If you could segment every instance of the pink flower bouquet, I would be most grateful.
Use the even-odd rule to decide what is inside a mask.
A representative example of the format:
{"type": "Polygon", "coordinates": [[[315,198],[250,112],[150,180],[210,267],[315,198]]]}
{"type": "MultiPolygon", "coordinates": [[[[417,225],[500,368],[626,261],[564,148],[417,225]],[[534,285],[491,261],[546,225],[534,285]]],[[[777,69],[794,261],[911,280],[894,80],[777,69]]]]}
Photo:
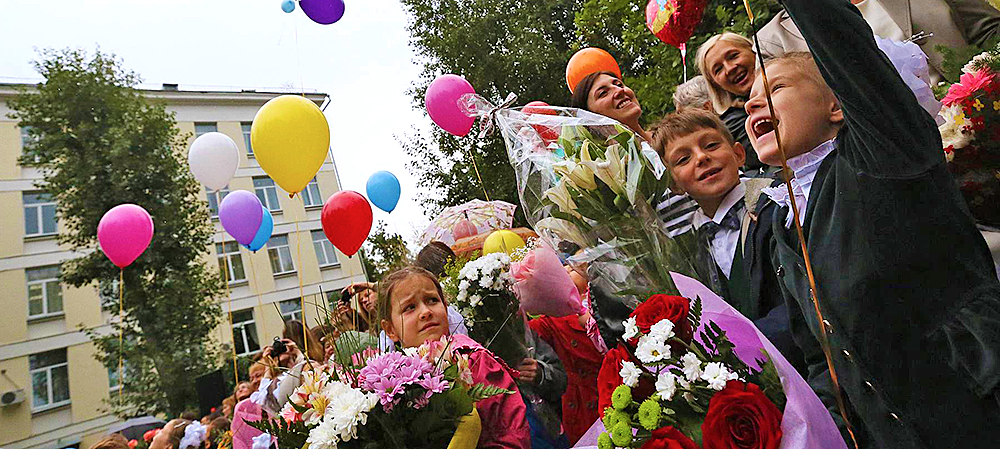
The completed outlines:
{"type": "Polygon", "coordinates": [[[539,314],[554,317],[580,314],[584,311],[578,290],[554,251],[544,244],[539,242],[519,261],[511,263],[511,275],[514,281],[513,289],[520,302],[522,310],[533,315],[539,314]]]}

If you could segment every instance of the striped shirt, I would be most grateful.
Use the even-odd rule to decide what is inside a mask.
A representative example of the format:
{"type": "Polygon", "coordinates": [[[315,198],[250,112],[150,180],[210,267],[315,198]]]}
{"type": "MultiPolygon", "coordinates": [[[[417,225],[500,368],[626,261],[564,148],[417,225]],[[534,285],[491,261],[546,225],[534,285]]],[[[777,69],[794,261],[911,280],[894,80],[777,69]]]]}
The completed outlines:
{"type": "Polygon", "coordinates": [[[688,194],[673,194],[669,192],[665,192],[666,198],[657,204],[656,209],[657,214],[664,224],[668,236],[672,238],[692,230],[692,222],[695,212],[699,210],[699,206],[688,194]]]}

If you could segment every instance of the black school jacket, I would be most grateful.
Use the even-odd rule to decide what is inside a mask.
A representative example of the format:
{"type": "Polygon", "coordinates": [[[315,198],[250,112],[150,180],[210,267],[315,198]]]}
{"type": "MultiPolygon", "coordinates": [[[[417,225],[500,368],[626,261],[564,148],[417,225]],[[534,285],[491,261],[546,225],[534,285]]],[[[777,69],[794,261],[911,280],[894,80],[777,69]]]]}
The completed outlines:
{"type": "MultiPolygon", "coordinates": [[[[884,55],[878,50],[869,27],[855,7],[847,0],[785,0],[786,8],[806,40],[826,82],[832,87],[843,109],[846,123],[837,136],[837,149],[823,161],[813,181],[805,213],[805,234],[818,286],[818,298],[828,324],[834,366],[854,417],[852,422],[863,448],[997,448],[1000,437],[997,385],[1000,377],[1000,289],[986,244],[976,228],[943,158],[940,136],[933,120],[924,112],[884,55]]],[[[820,330],[794,229],[784,229],[785,207],[773,215],[774,238],[771,262],[784,274],[781,278],[791,317],[792,330],[809,363],[810,383],[839,420],[826,363],[817,338],[820,330]]]]}

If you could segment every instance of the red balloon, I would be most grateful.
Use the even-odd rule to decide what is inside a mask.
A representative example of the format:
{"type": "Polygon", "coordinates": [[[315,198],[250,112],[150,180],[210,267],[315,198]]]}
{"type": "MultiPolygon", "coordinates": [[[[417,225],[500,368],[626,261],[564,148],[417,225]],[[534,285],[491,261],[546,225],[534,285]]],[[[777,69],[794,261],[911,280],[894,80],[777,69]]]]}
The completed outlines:
{"type": "Polygon", "coordinates": [[[662,41],[679,48],[687,42],[693,34],[696,26],[700,23],[708,0],[649,0],[646,9],[646,23],[649,30],[662,41]]]}
{"type": "MultiPolygon", "coordinates": [[[[522,112],[529,114],[536,114],[556,116],[560,114],[557,110],[551,109],[551,106],[544,102],[540,101],[533,101],[522,107],[522,112]]],[[[556,126],[555,127],[537,124],[532,126],[539,134],[546,145],[558,139],[560,135],[560,127],[556,126]]]]}
{"type": "Polygon", "coordinates": [[[357,252],[369,235],[373,221],[373,216],[370,204],[365,197],[355,191],[343,190],[335,193],[325,203],[321,213],[321,222],[325,234],[333,245],[350,258],[357,252]]]}
{"type": "Polygon", "coordinates": [[[453,227],[452,232],[453,237],[456,241],[463,238],[470,237],[480,234],[478,228],[469,220],[466,218],[461,220],[453,227]]]}

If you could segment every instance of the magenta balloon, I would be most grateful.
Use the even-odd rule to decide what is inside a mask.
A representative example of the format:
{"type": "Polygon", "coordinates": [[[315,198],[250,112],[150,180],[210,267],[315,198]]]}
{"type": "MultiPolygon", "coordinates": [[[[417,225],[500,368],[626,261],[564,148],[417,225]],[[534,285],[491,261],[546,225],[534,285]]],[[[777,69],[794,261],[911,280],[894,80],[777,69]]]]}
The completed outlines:
{"type": "Polygon", "coordinates": [[[468,116],[458,107],[458,99],[465,94],[475,93],[473,86],[465,79],[457,75],[447,74],[439,77],[432,82],[425,93],[425,106],[428,113],[434,122],[444,130],[457,136],[464,136],[469,133],[474,123],[474,118],[468,116]]]}
{"type": "Polygon", "coordinates": [[[153,233],[153,220],[145,209],[135,204],[123,204],[115,207],[106,212],[99,223],[97,231],[100,248],[113,263],[120,268],[124,268],[134,262],[147,248],[151,241],[153,233]]]}
{"type": "Polygon", "coordinates": [[[317,23],[326,25],[334,23],[340,20],[344,14],[345,10],[345,5],[343,0],[300,0],[299,4],[304,13],[312,20],[317,23]]]}
{"type": "Polygon", "coordinates": [[[219,218],[224,229],[239,243],[243,245],[249,245],[253,240],[262,222],[263,214],[261,202],[255,194],[244,190],[237,190],[226,195],[219,207],[219,218]]]}

